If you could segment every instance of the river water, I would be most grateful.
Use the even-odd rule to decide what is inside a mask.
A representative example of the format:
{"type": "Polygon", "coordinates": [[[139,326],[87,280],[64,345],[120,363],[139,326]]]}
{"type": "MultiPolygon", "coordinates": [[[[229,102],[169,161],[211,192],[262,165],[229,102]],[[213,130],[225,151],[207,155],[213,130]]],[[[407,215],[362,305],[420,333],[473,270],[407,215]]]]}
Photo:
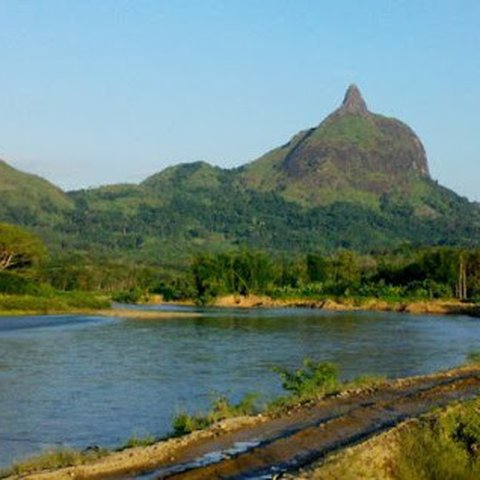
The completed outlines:
{"type": "Polygon", "coordinates": [[[68,446],[83,448],[93,445],[116,447],[133,435],[166,435],[170,430],[172,416],[181,411],[195,412],[207,408],[215,394],[226,394],[235,401],[246,392],[257,391],[266,399],[281,392],[279,380],[272,370],[273,365],[297,367],[305,356],[338,363],[344,379],[367,373],[396,377],[431,372],[460,364],[469,351],[480,348],[480,320],[462,316],[427,316],[390,313],[344,313],[302,309],[242,310],[211,310],[202,317],[149,320],[134,320],[84,316],[0,317],[0,467],[49,447],[68,446]]]}

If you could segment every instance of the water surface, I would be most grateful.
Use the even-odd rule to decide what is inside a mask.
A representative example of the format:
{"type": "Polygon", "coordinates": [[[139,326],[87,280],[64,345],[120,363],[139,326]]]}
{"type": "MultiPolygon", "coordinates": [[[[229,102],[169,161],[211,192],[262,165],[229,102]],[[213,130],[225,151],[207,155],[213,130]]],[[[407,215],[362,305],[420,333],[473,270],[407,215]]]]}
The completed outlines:
{"type": "Polygon", "coordinates": [[[193,412],[206,408],[215,394],[224,393],[236,400],[246,392],[257,391],[267,398],[280,393],[280,383],[270,368],[274,365],[296,367],[305,356],[336,362],[340,366],[343,378],[350,378],[367,372],[394,377],[431,372],[460,364],[470,350],[480,347],[480,321],[464,316],[427,316],[392,313],[330,313],[314,310],[277,309],[273,310],[209,310],[205,317],[152,320],[107,319],[100,317],[70,316],[0,317],[0,466],[48,447],[66,445],[82,448],[95,444],[114,448],[134,434],[164,435],[169,432],[172,416],[182,410],[193,412]]]}

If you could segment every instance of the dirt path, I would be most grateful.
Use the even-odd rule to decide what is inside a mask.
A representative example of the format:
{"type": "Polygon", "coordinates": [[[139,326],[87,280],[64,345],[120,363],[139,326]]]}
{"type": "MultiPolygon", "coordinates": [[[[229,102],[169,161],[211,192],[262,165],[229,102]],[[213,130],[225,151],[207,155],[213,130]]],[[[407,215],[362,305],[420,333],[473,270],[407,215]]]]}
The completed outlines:
{"type": "Polygon", "coordinates": [[[314,407],[306,416],[304,412],[299,412],[286,422],[285,428],[269,436],[263,436],[257,445],[244,452],[218,462],[192,469],[185,465],[185,471],[172,475],[170,469],[161,469],[156,472],[154,478],[201,480],[255,478],[270,478],[282,472],[299,468],[316,460],[335,450],[348,446],[388,429],[405,419],[424,413],[433,407],[445,405],[454,400],[472,398],[480,393],[480,374],[476,372],[425,383],[393,391],[381,391],[367,399],[361,399],[338,406],[320,408],[314,407]]]}
{"type": "Polygon", "coordinates": [[[467,399],[480,395],[480,368],[471,367],[433,375],[390,382],[375,389],[368,389],[323,400],[312,404],[294,408],[280,417],[247,417],[222,423],[202,432],[196,432],[188,436],[159,443],[149,447],[132,449],[114,453],[96,463],[36,474],[24,478],[48,480],[69,478],[84,479],[100,478],[185,479],[225,479],[270,478],[283,472],[295,470],[323,457],[330,452],[344,448],[390,428],[405,419],[417,416],[437,406],[443,406],[455,400],[467,399]]]}

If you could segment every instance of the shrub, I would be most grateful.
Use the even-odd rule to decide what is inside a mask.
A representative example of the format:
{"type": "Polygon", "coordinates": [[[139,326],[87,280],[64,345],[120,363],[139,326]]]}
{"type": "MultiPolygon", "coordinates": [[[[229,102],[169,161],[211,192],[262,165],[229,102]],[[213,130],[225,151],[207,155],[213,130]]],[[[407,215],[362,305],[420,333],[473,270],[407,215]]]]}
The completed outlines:
{"type": "Polygon", "coordinates": [[[172,422],[173,432],[175,436],[181,436],[192,432],[197,430],[201,430],[208,427],[210,424],[207,418],[203,416],[199,415],[191,415],[185,412],[182,412],[175,416],[172,422]]]}
{"type": "Polygon", "coordinates": [[[282,387],[296,397],[303,399],[318,397],[335,391],[339,387],[338,378],[338,369],[334,364],[327,362],[317,362],[311,359],[305,359],[301,368],[295,371],[291,371],[287,369],[275,366],[274,371],[279,374],[282,381],[282,387]]]}
{"type": "Polygon", "coordinates": [[[132,289],[115,293],[112,297],[114,301],[122,303],[133,304],[138,303],[142,298],[144,294],[140,288],[134,287],[132,289]]]}

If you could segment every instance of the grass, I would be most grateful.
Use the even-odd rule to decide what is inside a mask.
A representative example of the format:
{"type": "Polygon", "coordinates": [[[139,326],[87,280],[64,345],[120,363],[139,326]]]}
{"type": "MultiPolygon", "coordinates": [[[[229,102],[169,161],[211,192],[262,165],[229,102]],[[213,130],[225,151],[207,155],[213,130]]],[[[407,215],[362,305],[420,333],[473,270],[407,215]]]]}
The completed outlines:
{"type": "Polygon", "coordinates": [[[256,402],[258,395],[254,393],[248,393],[238,403],[234,404],[225,396],[220,396],[213,401],[211,408],[206,414],[197,414],[191,415],[185,412],[181,412],[175,416],[172,422],[173,432],[174,436],[181,436],[197,430],[202,430],[219,421],[246,415],[251,415],[259,412],[256,402]]]}
{"type": "Polygon", "coordinates": [[[154,444],[158,440],[152,435],[138,436],[137,434],[133,434],[119,449],[120,450],[129,449],[127,448],[144,447],[149,446],[154,444]]]}
{"type": "Polygon", "coordinates": [[[49,450],[20,462],[14,464],[7,470],[0,471],[0,479],[12,475],[22,475],[43,470],[48,470],[71,466],[81,465],[105,456],[109,450],[101,449],[89,449],[82,451],[69,448],[61,448],[63,449],[49,450]]]}
{"type": "Polygon", "coordinates": [[[469,365],[476,365],[480,364],[480,350],[476,349],[477,350],[472,350],[467,354],[466,359],[466,364],[469,365]]]}
{"type": "Polygon", "coordinates": [[[107,297],[97,295],[87,292],[56,292],[49,295],[42,296],[40,295],[26,295],[0,294],[0,313],[8,314],[11,313],[17,314],[34,312],[38,313],[65,312],[79,310],[95,310],[110,307],[110,302],[107,297]]]}
{"type": "Polygon", "coordinates": [[[432,413],[402,432],[399,442],[399,449],[393,463],[393,475],[396,480],[472,480],[480,478],[480,398],[475,400],[459,404],[445,410],[432,413]]]}

